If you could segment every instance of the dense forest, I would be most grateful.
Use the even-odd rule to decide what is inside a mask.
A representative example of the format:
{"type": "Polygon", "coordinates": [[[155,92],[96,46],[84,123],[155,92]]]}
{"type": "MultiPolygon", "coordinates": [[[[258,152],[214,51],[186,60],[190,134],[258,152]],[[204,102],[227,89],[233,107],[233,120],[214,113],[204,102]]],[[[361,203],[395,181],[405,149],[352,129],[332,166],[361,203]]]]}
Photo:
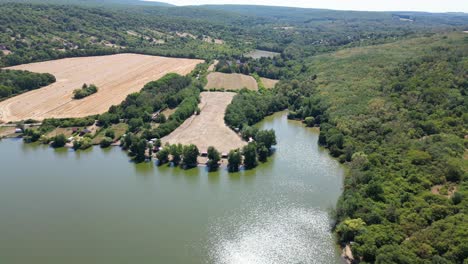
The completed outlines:
{"type": "MultiPolygon", "coordinates": [[[[274,89],[254,91],[240,90],[226,110],[225,123],[246,138],[271,138],[271,132],[258,133],[252,126],[270,113],[288,108],[290,119],[302,120],[307,126],[320,126],[319,143],[348,168],[343,194],[337,205],[335,230],[342,245],[350,245],[356,261],[363,263],[466,263],[468,258],[468,167],[467,163],[468,85],[468,34],[460,32],[468,29],[468,15],[460,13],[450,14],[434,14],[411,12],[355,12],[267,7],[227,6],[180,7],[139,5],[130,0],[114,0],[110,5],[76,1],[65,4],[58,0],[48,5],[33,3],[0,3],[0,66],[67,57],[127,52],[219,60],[216,71],[252,74],[281,80],[274,89]],[[276,58],[247,59],[243,54],[256,48],[281,53],[276,58]]],[[[193,114],[198,114],[199,93],[203,90],[204,78],[195,78],[199,72],[206,74],[206,64],[187,77],[170,74],[159,80],[148,83],[140,92],[129,95],[120,105],[111,107],[108,112],[98,116],[79,119],[45,120],[38,130],[26,130],[25,141],[38,141],[44,133],[56,127],[92,125],[97,118],[98,125],[105,129],[122,122],[128,129],[123,145],[137,160],[143,158],[149,140],[167,135],[193,114]],[[167,118],[161,111],[178,107],[176,111],[167,118]]],[[[26,90],[35,89],[55,81],[54,76],[17,72],[0,71],[0,94],[5,90],[6,97],[26,90]]],[[[250,144],[242,150],[232,150],[228,156],[230,172],[238,170],[244,153],[247,167],[254,167],[258,159],[266,158],[272,143],[267,146],[250,144]]],[[[178,155],[184,151],[184,146],[171,146],[166,154],[178,155]]],[[[219,153],[212,149],[209,160],[218,160],[219,153]]],[[[65,144],[65,137],[51,139],[59,145],[65,144]]],[[[107,133],[105,145],[115,136],[107,133]]],[[[185,151],[193,153],[198,152],[190,145],[185,151]]]]}
{"type": "Polygon", "coordinates": [[[196,7],[177,7],[115,4],[122,1],[57,1],[46,4],[36,4],[40,1],[16,1],[17,3],[5,3],[0,0],[0,47],[11,52],[4,57],[0,52],[0,65],[11,65],[66,57],[109,54],[121,52],[130,52],[177,57],[184,57],[209,59],[232,58],[240,59],[245,52],[254,48],[281,52],[283,59],[300,61],[306,57],[347,47],[367,45],[388,42],[414,35],[463,27],[468,19],[467,15],[459,14],[455,15],[415,13],[410,14],[413,22],[399,20],[399,14],[387,13],[346,12],[303,9],[273,8],[259,9],[269,15],[253,13],[252,8],[239,6],[226,8],[214,6],[196,7]]]}
{"type": "Polygon", "coordinates": [[[468,206],[468,186],[466,152],[467,144],[466,139],[468,119],[467,91],[468,85],[468,36],[460,33],[415,39],[378,46],[352,49],[315,58],[307,64],[310,72],[301,79],[280,85],[278,93],[288,96],[291,112],[290,117],[306,120],[320,127],[319,143],[329,149],[331,154],[350,167],[343,195],[339,201],[336,213],[338,224],[336,229],[342,243],[350,243],[355,257],[369,263],[463,263],[468,258],[468,227],[466,217],[468,206]]]}

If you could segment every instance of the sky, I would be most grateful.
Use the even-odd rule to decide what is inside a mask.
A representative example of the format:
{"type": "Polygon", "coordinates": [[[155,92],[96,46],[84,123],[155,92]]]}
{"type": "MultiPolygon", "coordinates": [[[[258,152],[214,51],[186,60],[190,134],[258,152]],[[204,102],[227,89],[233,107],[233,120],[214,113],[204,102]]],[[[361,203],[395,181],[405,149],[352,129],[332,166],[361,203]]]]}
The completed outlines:
{"type": "Polygon", "coordinates": [[[310,8],[320,8],[340,10],[378,11],[416,11],[439,12],[463,12],[468,13],[468,0],[155,0],[158,1],[165,2],[177,5],[191,5],[214,4],[242,4],[259,5],[282,6],[286,6],[310,8]]]}

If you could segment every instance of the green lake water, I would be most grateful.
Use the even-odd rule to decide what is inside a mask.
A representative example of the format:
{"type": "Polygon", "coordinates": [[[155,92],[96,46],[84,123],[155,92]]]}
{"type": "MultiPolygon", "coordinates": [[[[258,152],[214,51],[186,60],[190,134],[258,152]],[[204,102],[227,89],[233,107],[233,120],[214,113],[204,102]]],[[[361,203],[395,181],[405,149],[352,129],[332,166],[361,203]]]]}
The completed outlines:
{"type": "Polygon", "coordinates": [[[79,152],[67,149],[54,150],[46,146],[24,144],[18,139],[0,141],[0,263],[114,263],[253,263],[257,264],[284,263],[341,263],[340,254],[330,229],[328,212],[334,207],[341,192],[344,171],[338,163],[317,145],[318,134],[296,122],[286,120],[286,113],[282,112],[269,117],[258,125],[263,128],[274,128],[279,143],[273,156],[264,164],[253,170],[229,175],[224,168],[215,173],[209,173],[202,167],[186,171],[176,168],[156,167],[153,163],[133,164],[124,152],[117,147],[103,150],[97,148],[79,152]]]}

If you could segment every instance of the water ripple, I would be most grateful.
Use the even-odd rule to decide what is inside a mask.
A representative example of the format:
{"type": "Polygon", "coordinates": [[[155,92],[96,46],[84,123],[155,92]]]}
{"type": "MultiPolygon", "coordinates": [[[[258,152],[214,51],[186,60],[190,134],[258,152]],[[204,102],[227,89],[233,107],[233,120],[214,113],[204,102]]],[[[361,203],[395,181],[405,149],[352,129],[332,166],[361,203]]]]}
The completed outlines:
{"type": "Polygon", "coordinates": [[[250,212],[249,216],[241,219],[237,218],[221,219],[212,229],[213,238],[210,244],[210,252],[211,262],[222,264],[248,264],[253,263],[258,264],[309,263],[332,263],[334,252],[333,238],[330,231],[328,214],[318,209],[292,208],[282,208],[266,211],[261,207],[250,212]],[[231,229],[229,233],[225,231],[231,229]]]}

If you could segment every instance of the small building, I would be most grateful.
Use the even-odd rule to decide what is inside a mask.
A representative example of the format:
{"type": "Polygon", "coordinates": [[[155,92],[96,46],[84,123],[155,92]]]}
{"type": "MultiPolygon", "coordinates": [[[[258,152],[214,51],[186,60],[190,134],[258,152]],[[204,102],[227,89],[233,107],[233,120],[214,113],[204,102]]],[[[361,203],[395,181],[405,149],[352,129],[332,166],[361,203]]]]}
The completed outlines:
{"type": "Polygon", "coordinates": [[[23,130],[20,128],[16,128],[15,131],[15,133],[23,133],[23,130]]]}
{"type": "Polygon", "coordinates": [[[199,154],[203,157],[204,157],[208,156],[208,152],[206,151],[201,151],[201,154],[199,154]]]}
{"type": "Polygon", "coordinates": [[[224,158],[228,158],[228,153],[222,153],[221,157],[224,158]]]}

